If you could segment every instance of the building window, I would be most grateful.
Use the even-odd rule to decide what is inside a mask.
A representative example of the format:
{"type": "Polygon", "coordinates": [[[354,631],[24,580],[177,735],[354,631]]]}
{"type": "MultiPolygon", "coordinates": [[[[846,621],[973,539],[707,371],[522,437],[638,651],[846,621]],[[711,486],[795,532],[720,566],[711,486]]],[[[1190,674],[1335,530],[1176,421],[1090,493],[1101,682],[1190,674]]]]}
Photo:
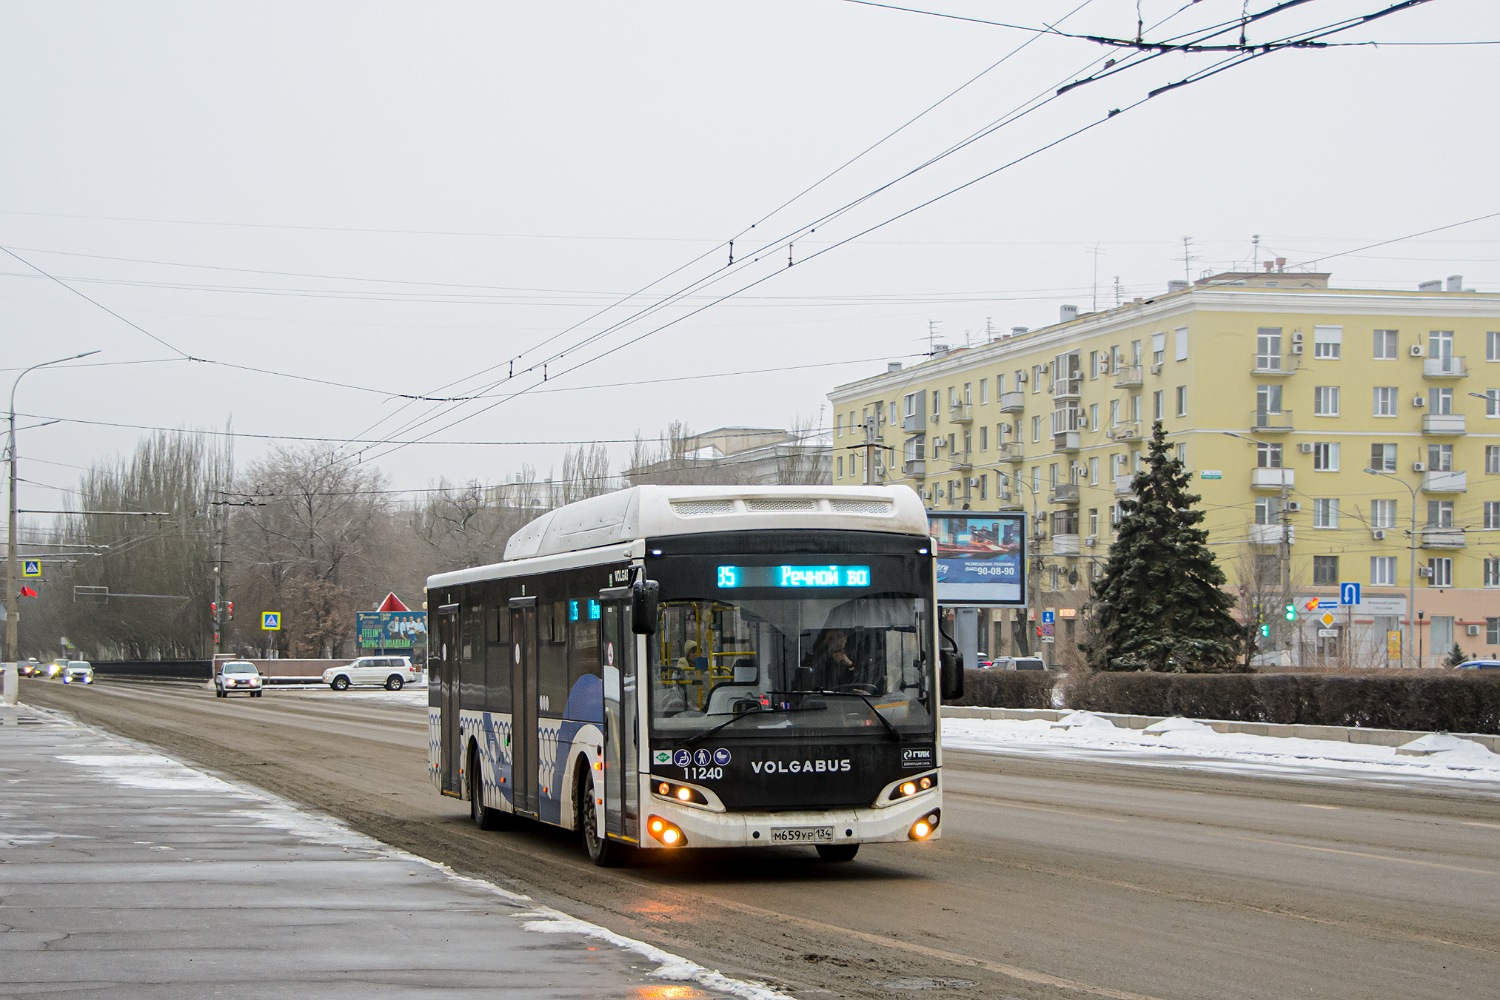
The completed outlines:
{"type": "Polygon", "coordinates": [[[1278,385],[1257,385],[1257,415],[1268,414],[1280,414],[1282,410],[1282,387],[1278,385]]]}
{"type": "Polygon", "coordinates": [[[1452,586],[1452,559],[1447,557],[1429,558],[1429,586],[1440,588],[1448,588],[1452,586]]]}
{"type": "Polygon", "coordinates": [[[1428,403],[1429,413],[1436,415],[1452,415],[1453,389],[1447,387],[1439,388],[1435,387],[1428,390],[1428,403]]]}
{"type": "Polygon", "coordinates": [[[1282,444],[1274,442],[1257,442],[1257,468],[1283,468],[1282,444]]]}
{"type": "Polygon", "coordinates": [[[1099,461],[1098,457],[1091,457],[1089,460],[1089,480],[1092,485],[1097,485],[1099,482],[1099,461]]]}
{"type": "Polygon", "coordinates": [[[1500,331],[1489,331],[1486,335],[1486,360],[1490,362],[1500,362],[1500,331]]]}
{"type": "Polygon", "coordinates": [[[989,380],[986,378],[979,380],[980,397],[979,402],[982,404],[986,404],[989,398],[988,395],[989,380]]]}
{"type": "Polygon", "coordinates": [[[1139,365],[1142,363],[1142,343],[1139,339],[1131,342],[1131,354],[1132,364],[1139,365]]]}
{"type": "Polygon", "coordinates": [[[1109,406],[1110,422],[1111,427],[1117,426],[1120,422],[1120,402],[1118,399],[1110,400],[1109,406]]]}
{"type": "Polygon", "coordinates": [[[1316,386],[1314,390],[1314,415],[1335,417],[1339,415],[1339,396],[1340,386],[1316,386]]]}
{"type": "Polygon", "coordinates": [[[1339,584],[1338,563],[1338,556],[1315,556],[1313,558],[1313,585],[1318,586],[1333,586],[1339,584]]]}
{"type": "Polygon", "coordinates": [[[1087,532],[1089,536],[1097,536],[1099,524],[1099,512],[1097,508],[1089,508],[1087,515],[1087,532]]]}
{"type": "Polygon", "coordinates": [[[1098,417],[1098,403],[1090,403],[1088,409],[1088,428],[1098,432],[1100,428],[1098,417]]]}
{"type": "Polygon", "coordinates": [[[1188,354],[1188,328],[1178,328],[1175,332],[1175,350],[1174,359],[1177,361],[1183,361],[1187,360],[1188,354]]]}
{"type": "Polygon", "coordinates": [[[1500,417],[1500,389],[1491,388],[1484,390],[1486,417],[1492,418],[1496,417],[1500,417]]]}
{"type": "Polygon", "coordinates": [[[1089,354],[1088,370],[1089,378],[1093,380],[1098,378],[1100,373],[1100,352],[1092,350],[1089,354]]]}
{"type": "Polygon", "coordinates": [[[1179,418],[1187,416],[1187,386],[1186,385],[1176,387],[1176,414],[1179,418]]]}
{"type": "Polygon", "coordinates": [[[1378,386],[1373,388],[1373,415],[1377,417],[1395,417],[1397,413],[1397,403],[1399,391],[1398,387],[1378,386]]]}
{"type": "Polygon", "coordinates": [[[836,477],[842,479],[844,475],[844,463],[843,456],[838,456],[836,459],[836,477]]]}
{"type": "Polygon", "coordinates": [[[1451,359],[1453,355],[1453,331],[1429,331],[1429,358],[1451,359]]]}
{"type": "Polygon", "coordinates": [[[1485,449],[1485,468],[1486,474],[1493,475],[1500,474],[1500,446],[1494,445],[1487,445],[1485,449]]]}
{"type": "Polygon", "coordinates": [[[1378,528],[1387,529],[1395,527],[1397,501],[1390,499],[1377,499],[1371,501],[1370,523],[1372,528],[1378,528]]]}
{"type": "Polygon", "coordinates": [[[988,425],[980,425],[980,451],[985,453],[988,449],[988,425]]]}
{"type": "Polygon", "coordinates": [[[1483,568],[1483,588],[1495,588],[1500,587],[1500,558],[1491,558],[1484,559],[1483,568]]]}
{"type": "Polygon", "coordinates": [[[1313,528],[1336,529],[1338,525],[1338,506],[1339,502],[1337,498],[1329,498],[1325,499],[1313,499],[1313,528]]]}
{"type": "Polygon", "coordinates": [[[1187,447],[1186,443],[1178,443],[1175,448],[1175,456],[1179,464],[1186,468],[1187,462],[1187,447]]]}
{"type": "Polygon", "coordinates": [[[1449,444],[1433,445],[1427,447],[1427,464],[1429,472],[1453,472],[1453,446],[1449,444]]]}
{"type": "Polygon", "coordinates": [[[1275,525],[1280,523],[1282,506],[1280,499],[1273,497],[1260,497],[1255,500],[1255,524],[1261,526],[1275,525]]]}
{"type": "Polygon", "coordinates": [[[914,393],[903,396],[904,408],[904,415],[907,417],[914,417],[920,415],[921,399],[922,393],[914,393]]]}
{"type": "Polygon", "coordinates": [[[1032,393],[1040,392],[1042,384],[1042,378],[1043,370],[1042,366],[1032,366],[1032,393]]]}
{"type": "Polygon", "coordinates": [[[1337,326],[1316,326],[1314,330],[1314,358],[1319,359],[1339,359],[1341,356],[1342,328],[1337,326]]]}
{"type": "Polygon", "coordinates": [[[1164,419],[1165,413],[1164,390],[1157,390],[1153,392],[1153,420],[1160,420],[1164,419]]]}
{"type": "Polygon", "coordinates": [[[1398,331],[1377,329],[1373,333],[1373,358],[1379,360],[1393,360],[1397,358],[1398,344],[1398,331]]]}
{"type": "Polygon", "coordinates": [[[1489,530],[1500,530],[1500,501],[1483,501],[1483,528],[1489,530]]]}
{"type": "Polygon", "coordinates": [[[1130,418],[1133,423],[1138,423],[1141,418],[1141,397],[1138,393],[1130,397],[1130,418]]]}
{"type": "Polygon", "coordinates": [[[1370,468],[1375,471],[1392,472],[1396,471],[1397,453],[1395,443],[1380,443],[1371,445],[1370,468]]]}
{"type": "Polygon", "coordinates": [[[888,423],[893,424],[897,423],[897,403],[893,400],[888,403],[888,423]]]}
{"type": "Polygon", "coordinates": [[[840,413],[835,415],[835,437],[838,438],[843,436],[843,421],[842,414],[840,413]]]}
{"type": "Polygon", "coordinates": [[[1486,617],[1486,636],[1488,645],[1500,645],[1500,617],[1486,617]]]}
{"type": "Polygon", "coordinates": [[[1256,369],[1262,371],[1278,371],[1282,369],[1282,332],[1280,328],[1259,328],[1257,334],[1257,350],[1255,364],[1256,369]]]}
{"type": "Polygon", "coordinates": [[[1041,441],[1041,415],[1034,415],[1032,418],[1032,439],[1034,443],[1041,441]]]}
{"type": "Polygon", "coordinates": [[[1427,516],[1426,527],[1433,528],[1453,528],[1453,500],[1429,500],[1427,504],[1427,516]]]}
{"type": "Polygon", "coordinates": [[[1395,586],[1396,556],[1370,557],[1370,578],[1371,586],[1395,586]]]}
{"type": "Polygon", "coordinates": [[[1165,356],[1165,332],[1153,333],[1151,340],[1152,354],[1152,365],[1158,367],[1164,364],[1165,356]]]}
{"type": "Polygon", "coordinates": [[[1318,442],[1313,445],[1314,465],[1315,471],[1339,471],[1340,444],[1336,442],[1318,442]]]}

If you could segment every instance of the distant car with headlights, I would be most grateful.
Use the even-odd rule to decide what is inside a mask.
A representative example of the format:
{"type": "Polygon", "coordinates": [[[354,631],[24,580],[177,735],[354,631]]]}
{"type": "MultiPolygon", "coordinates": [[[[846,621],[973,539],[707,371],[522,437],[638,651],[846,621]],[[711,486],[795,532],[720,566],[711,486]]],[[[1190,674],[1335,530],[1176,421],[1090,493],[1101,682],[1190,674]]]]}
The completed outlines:
{"type": "Polygon", "coordinates": [[[42,676],[48,679],[56,679],[62,676],[67,666],[67,661],[58,660],[47,663],[41,667],[38,676],[42,676]]]}
{"type": "Polygon", "coordinates": [[[412,663],[409,656],[366,656],[358,658],[343,666],[330,668],[323,672],[322,680],[336,691],[343,691],[352,686],[382,686],[391,691],[399,691],[405,684],[418,682],[421,678],[421,669],[412,663]]]}
{"type": "Polygon", "coordinates": [[[61,680],[65,684],[91,685],[94,681],[94,672],[90,663],[86,661],[76,661],[69,661],[61,674],[61,680]]]}
{"type": "Polygon", "coordinates": [[[216,697],[225,698],[231,693],[244,693],[257,698],[263,695],[263,679],[254,664],[246,661],[226,661],[218,665],[214,679],[216,697]]]}
{"type": "Polygon", "coordinates": [[[29,659],[18,663],[18,676],[23,677],[33,677],[42,675],[42,668],[39,662],[34,659],[29,659]]]}

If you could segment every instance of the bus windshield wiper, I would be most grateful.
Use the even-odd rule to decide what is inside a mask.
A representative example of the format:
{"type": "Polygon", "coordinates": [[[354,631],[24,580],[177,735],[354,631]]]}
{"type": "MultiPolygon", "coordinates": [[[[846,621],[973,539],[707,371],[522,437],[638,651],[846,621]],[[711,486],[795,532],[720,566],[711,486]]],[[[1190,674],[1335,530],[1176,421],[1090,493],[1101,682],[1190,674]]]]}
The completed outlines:
{"type": "Polygon", "coordinates": [[[901,732],[884,715],[864,693],[853,691],[821,690],[807,693],[829,696],[856,697],[865,703],[872,713],[899,742],[903,739],[901,732]]]}
{"type": "Polygon", "coordinates": [[[734,723],[744,717],[757,714],[785,713],[815,710],[806,708],[794,707],[768,707],[756,702],[754,708],[735,713],[723,722],[683,740],[676,745],[679,749],[689,747],[734,723]]]}

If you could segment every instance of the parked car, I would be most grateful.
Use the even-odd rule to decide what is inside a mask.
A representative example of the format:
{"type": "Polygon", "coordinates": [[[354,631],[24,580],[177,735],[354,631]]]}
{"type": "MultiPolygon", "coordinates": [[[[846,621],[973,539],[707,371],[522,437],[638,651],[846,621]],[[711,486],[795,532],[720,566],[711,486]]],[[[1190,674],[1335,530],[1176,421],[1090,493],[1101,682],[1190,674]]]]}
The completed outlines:
{"type": "Polygon", "coordinates": [[[69,662],[61,675],[62,680],[64,684],[74,684],[91,685],[94,680],[94,672],[91,664],[86,661],[74,660],[69,662]]]}
{"type": "Polygon", "coordinates": [[[409,656],[367,656],[358,658],[346,665],[325,670],[321,678],[335,691],[343,691],[352,686],[382,686],[391,691],[399,691],[405,684],[418,682],[421,678],[421,669],[414,665],[409,656]]]}
{"type": "Polygon", "coordinates": [[[254,697],[261,697],[263,693],[263,680],[254,664],[246,661],[224,661],[218,665],[214,677],[216,697],[225,698],[232,692],[242,692],[254,697]]]}
{"type": "Polygon", "coordinates": [[[996,657],[992,662],[992,669],[1013,670],[1044,670],[1048,669],[1046,664],[1040,657],[1030,656],[1013,657],[1009,656],[996,657]]]}
{"type": "Polygon", "coordinates": [[[1458,665],[1458,669],[1500,669],[1500,659],[1470,659],[1458,665]]]}

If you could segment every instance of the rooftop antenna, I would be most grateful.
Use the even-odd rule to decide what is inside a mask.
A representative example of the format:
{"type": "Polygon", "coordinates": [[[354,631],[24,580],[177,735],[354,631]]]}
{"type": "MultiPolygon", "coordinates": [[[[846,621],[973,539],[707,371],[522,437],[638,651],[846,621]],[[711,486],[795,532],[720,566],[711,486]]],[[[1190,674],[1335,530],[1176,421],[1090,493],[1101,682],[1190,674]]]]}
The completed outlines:
{"type": "Polygon", "coordinates": [[[1092,298],[1092,302],[1091,311],[1098,312],[1097,298],[1098,268],[1098,259],[1100,252],[1100,243],[1096,242],[1095,246],[1092,250],[1086,251],[1092,255],[1093,259],[1092,298]]]}
{"type": "Polygon", "coordinates": [[[942,321],[936,320],[929,320],[928,347],[928,357],[934,356],[935,352],[936,337],[938,336],[938,329],[942,321]]]}
{"type": "Polygon", "coordinates": [[[1119,275],[1114,276],[1114,287],[1115,307],[1121,306],[1123,293],[1119,275]]]}
{"type": "Polygon", "coordinates": [[[1184,264],[1184,279],[1191,285],[1190,263],[1194,259],[1191,253],[1191,236],[1185,236],[1182,238],[1184,249],[1184,254],[1182,260],[1184,264]]]}
{"type": "Polygon", "coordinates": [[[1252,235],[1252,272],[1259,270],[1258,254],[1259,240],[1260,238],[1258,234],[1252,235]]]}

